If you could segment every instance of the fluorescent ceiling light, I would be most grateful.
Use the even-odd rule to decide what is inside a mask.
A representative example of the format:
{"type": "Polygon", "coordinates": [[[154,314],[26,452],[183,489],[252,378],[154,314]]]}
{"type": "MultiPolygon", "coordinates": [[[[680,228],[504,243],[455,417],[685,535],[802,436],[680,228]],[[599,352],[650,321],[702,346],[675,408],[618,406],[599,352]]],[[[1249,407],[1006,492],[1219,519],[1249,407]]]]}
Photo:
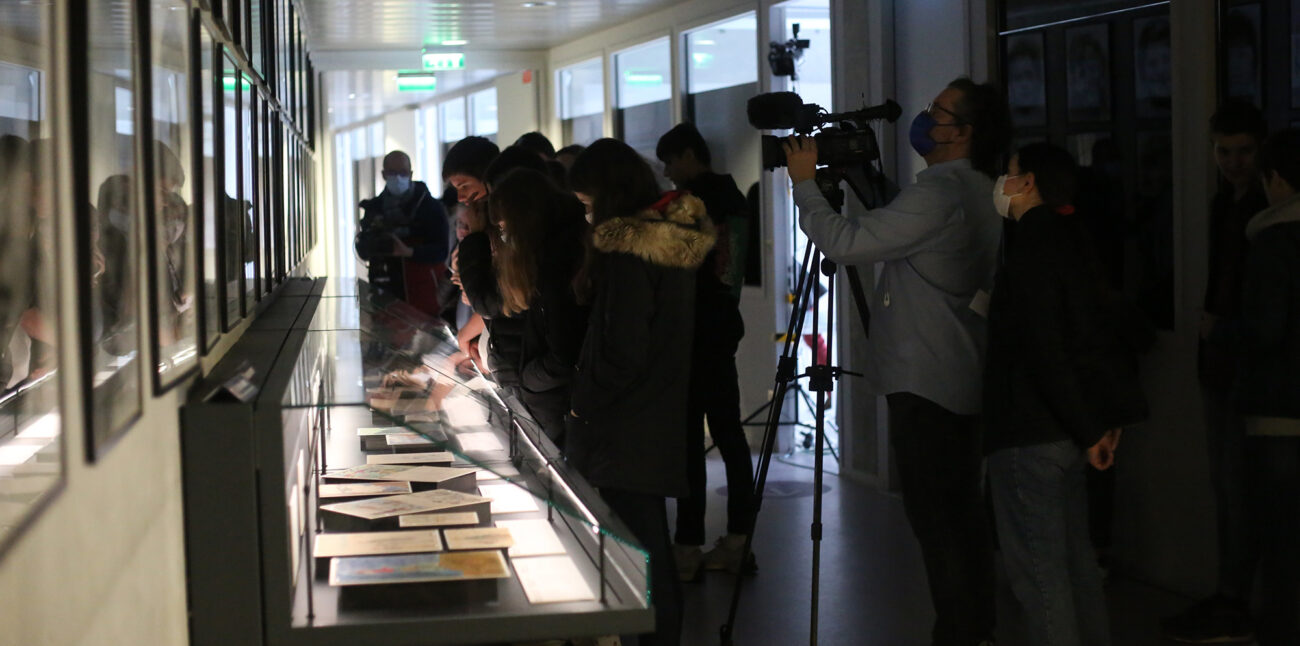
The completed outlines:
{"type": "Polygon", "coordinates": [[[453,39],[449,40],[443,40],[440,45],[447,46],[461,46],[466,45],[469,41],[462,39],[453,39]]]}

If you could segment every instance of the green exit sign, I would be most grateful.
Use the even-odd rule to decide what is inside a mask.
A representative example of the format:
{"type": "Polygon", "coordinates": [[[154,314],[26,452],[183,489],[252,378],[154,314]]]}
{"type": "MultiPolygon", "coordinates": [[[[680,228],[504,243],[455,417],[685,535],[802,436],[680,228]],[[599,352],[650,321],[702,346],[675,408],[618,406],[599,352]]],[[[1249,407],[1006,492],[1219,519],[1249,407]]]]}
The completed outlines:
{"type": "Polygon", "coordinates": [[[465,68],[465,53],[426,52],[422,56],[424,70],[458,70],[465,68]]]}

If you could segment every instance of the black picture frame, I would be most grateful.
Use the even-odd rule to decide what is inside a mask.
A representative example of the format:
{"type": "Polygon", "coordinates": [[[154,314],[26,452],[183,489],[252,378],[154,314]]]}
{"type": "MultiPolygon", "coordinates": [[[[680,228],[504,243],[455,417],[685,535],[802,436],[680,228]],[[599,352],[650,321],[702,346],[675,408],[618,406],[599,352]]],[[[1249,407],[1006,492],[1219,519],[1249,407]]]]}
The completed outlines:
{"type": "Polygon", "coordinates": [[[1069,122],[1092,122],[1109,121],[1112,113],[1112,90],[1110,48],[1110,26],[1107,22],[1070,28],[1065,31],[1066,47],[1067,112],[1069,122]]]}
{"type": "Polygon", "coordinates": [[[1290,26],[1289,30],[1290,42],[1290,64],[1289,69],[1291,105],[1291,109],[1300,109],[1300,0],[1291,0],[1290,7],[1290,26]]]}
{"type": "Polygon", "coordinates": [[[1133,20],[1135,97],[1136,115],[1138,119],[1165,119],[1170,116],[1171,86],[1170,24],[1167,14],[1133,20]]]}
{"type": "Polygon", "coordinates": [[[123,318],[122,312],[131,312],[141,296],[138,278],[138,232],[144,225],[140,207],[142,174],[147,172],[139,133],[149,84],[141,66],[140,49],[148,50],[141,36],[147,30],[147,4],[120,0],[90,3],[85,0],[75,0],[70,12],[70,41],[77,44],[70,53],[70,105],[75,106],[71,125],[72,149],[93,150],[106,136],[120,161],[129,155],[130,169],[123,181],[115,181],[121,174],[110,174],[95,192],[91,189],[102,169],[93,169],[88,156],[78,155],[72,158],[72,181],[77,227],[75,233],[78,337],[83,403],[86,460],[97,463],[141,418],[143,403],[141,321],[123,318]],[[120,236],[123,246],[120,254],[101,254],[112,219],[101,199],[98,209],[91,206],[94,194],[128,201],[123,222],[129,229],[120,236]],[[129,94],[127,104],[133,112],[128,145],[124,147],[117,123],[120,89],[129,94]],[[97,110],[92,107],[107,94],[94,84],[112,83],[115,110],[97,110]],[[101,48],[132,60],[98,61],[99,43],[116,37],[112,47],[101,48]],[[107,297],[101,292],[114,273],[122,290],[107,297]],[[96,128],[107,113],[113,117],[112,131],[106,133],[96,128]],[[119,84],[122,71],[131,74],[125,86],[119,84]],[[109,316],[109,302],[120,308],[109,316]],[[113,21],[123,15],[130,24],[113,21]],[[105,359],[109,347],[116,359],[105,359]]]}
{"type": "Polygon", "coordinates": [[[193,118],[199,142],[194,148],[193,167],[200,170],[194,174],[198,182],[199,219],[196,261],[199,268],[199,294],[197,299],[199,344],[202,354],[206,355],[214,349],[222,334],[221,291],[220,287],[222,260],[220,240],[220,185],[222,178],[220,160],[222,149],[220,89],[221,75],[217,69],[220,59],[219,48],[200,10],[193,13],[192,41],[193,118]]]}
{"type": "Polygon", "coordinates": [[[1040,32],[1013,35],[1005,39],[1005,61],[1008,92],[1008,101],[1014,124],[1018,127],[1036,127],[1045,125],[1047,120],[1047,97],[1044,35],[1040,32]]]}
{"type": "Polygon", "coordinates": [[[147,176],[146,227],[147,294],[153,389],[156,395],[166,391],[198,372],[199,341],[196,302],[199,296],[197,255],[199,238],[197,213],[198,191],[193,156],[195,145],[192,97],[192,63],[183,67],[184,84],[165,74],[164,62],[175,59],[174,52],[156,50],[180,37],[179,49],[185,55],[192,54],[192,20],[186,0],[153,0],[142,5],[148,14],[149,36],[143,65],[149,70],[149,96],[143,116],[147,176]],[[168,128],[168,118],[185,120],[173,128],[168,128]],[[158,113],[170,100],[172,114],[158,113]]]}

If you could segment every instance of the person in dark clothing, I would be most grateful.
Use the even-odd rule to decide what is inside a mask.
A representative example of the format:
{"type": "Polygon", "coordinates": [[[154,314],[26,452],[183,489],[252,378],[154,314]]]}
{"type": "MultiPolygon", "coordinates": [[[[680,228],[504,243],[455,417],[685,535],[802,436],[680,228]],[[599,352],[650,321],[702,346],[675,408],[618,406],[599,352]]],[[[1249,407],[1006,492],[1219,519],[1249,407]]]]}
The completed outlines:
{"type": "MultiPolygon", "coordinates": [[[[748,203],[731,176],[713,172],[708,144],[693,123],[681,123],[667,132],[657,142],[656,155],[665,165],[664,175],[679,188],[701,198],[719,239],[696,274],[695,326],[688,405],[688,445],[690,495],[679,500],[674,550],[681,580],[696,580],[702,568],[740,572],[742,549],[753,525],[753,464],[741,421],[740,400],[735,354],[745,329],[739,310],[740,290],[744,282],[746,238],[750,225],[748,203]],[[707,417],[709,432],[725,463],[728,486],[728,531],[706,555],[699,548],[704,544],[707,486],[703,428],[707,417]]],[[[753,568],[752,553],[747,567],[753,568]]]]}
{"type": "Polygon", "coordinates": [[[1236,101],[1223,104],[1210,121],[1215,158],[1221,181],[1212,203],[1209,237],[1209,271],[1201,322],[1198,361],[1211,479],[1215,496],[1218,567],[1216,594],[1161,622],[1167,636],[1189,643],[1249,642],[1254,632],[1248,608],[1258,561],[1258,550],[1246,501],[1245,423],[1229,401],[1237,372],[1238,336],[1230,331],[1238,326],[1245,261],[1249,245],[1245,234],[1248,221],[1268,205],[1256,164],[1257,151],[1265,135],[1265,120],[1259,109],[1248,103],[1236,101]]]}
{"type": "Polygon", "coordinates": [[[1103,471],[1111,466],[1122,425],[1139,421],[1147,415],[1131,354],[1123,349],[1125,335],[1107,297],[1109,288],[1080,221],[1073,217],[1071,204],[1076,185],[1076,166],[1069,153],[1055,146],[1041,143],[1022,147],[994,188],[994,201],[1000,213],[1008,218],[1003,255],[989,309],[989,346],[984,384],[987,469],[996,527],[1010,586],[1023,612],[1027,641],[1038,646],[1069,645],[1104,646],[1111,642],[1100,570],[1089,538],[1085,476],[1087,464],[1103,471]]]}
{"type": "Polygon", "coordinates": [[[519,147],[536,154],[544,161],[554,160],[556,156],[555,148],[549,139],[541,133],[536,131],[532,131],[524,134],[517,138],[511,147],[519,147]]]}
{"type": "Polygon", "coordinates": [[[442,175],[443,180],[451,185],[457,192],[457,199],[464,204],[470,204],[486,196],[488,187],[484,184],[487,168],[501,151],[496,144],[483,137],[471,136],[463,139],[452,146],[443,162],[442,175]]]}
{"type": "MultiPolygon", "coordinates": [[[[499,232],[488,225],[487,199],[481,198],[466,204],[465,218],[470,232],[461,242],[458,251],[458,267],[461,284],[472,308],[484,319],[489,333],[488,362],[492,367],[493,379],[510,393],[524,399],[519,389],[524,323],[522,319],[504,313],[493,262],[494,249],[500,245],[499,232]]],[[[543,173],[545,167],[538,157],[525,149],[513,145],[492,158],[475,181],[481,186],[483,198],[488,195],[494,181],[516,168],[527,168],[543,173]]]]}
{"type": "Polygon", "coordinates": [[[654,173],[634,149],[615,139],[601,139],[591,145],[575,162],[570,175],[575,194],[590,210],[592,225],[590,241],[577,284],[581,298],[592,306],[587,333],[579,355],[566,446],[568,461],[592,484],[650,555],[650,588],[656,616],[656,633],[641,637],[641,645],[680,644],[682,600],[669,538],[664,498],[687,495],[686,416],[689,383],[683,377],[690,367],[696,272],[715,243],[715,235],[700,199],[675,192],[660,196],[654,173]]]}
{"type": "Polygon", "coordinates": [[[440,283],[449,280],[446,264],[448,255],[450,230],[447,215],[439,200],[432,195],[424,182],[412,181],[412,169],[409,156],[401,151],[392,151],[383,160],[384,190],[377,196],[359,203],[363,212],[355,242],[357,253],[368,264],[370,285],[374,293],[389,295],[404,301],[430,316],[439,317],[443,306],[438,300],[440,283]]]}
{"type": "Polygon", "coordinates": [[[571,167],[576,159],[586,148],[579,144],[570,144],[559,149],[555,155],[555,160],[559,162],[567,172],[571,167]]]}
{"type": "Polygon", "coordinates": [[[1248,489],[1255,532],[1259,539],[1262,598],[1256,633],[1260,646],[1293,646],[1300,643],[1300,620],[1296,617],[1300,601],[1300,128],[1276,132],[1263,143],[1258,160],[1270,206],[1250,220],[1244,233],[1249,243],[1241,295],[1239,360],[1235,398],[1238,412],[1244,416],[1247,435],[1247,472],[1253,477],[1248,489]]]}
{"type": "Polygon", "coordinates": [[[501,237],[492,261],[501,298],[501,315],[520,318],[523,330],[518,367],[520,398],[551,440],[563,451],[564,415],[570,409],[572,376],[586,328],[588,309],[577,303],[573,280],[582,260],[586,224],[584,206],[570,194],[560,192],[544,173],[521,167],[491,181],[490,212],[501,237]]]}

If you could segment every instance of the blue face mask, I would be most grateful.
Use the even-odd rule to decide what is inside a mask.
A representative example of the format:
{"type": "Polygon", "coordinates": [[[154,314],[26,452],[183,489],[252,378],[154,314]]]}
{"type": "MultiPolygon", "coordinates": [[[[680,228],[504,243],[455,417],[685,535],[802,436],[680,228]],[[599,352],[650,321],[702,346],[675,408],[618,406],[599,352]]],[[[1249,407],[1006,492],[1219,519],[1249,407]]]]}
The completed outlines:
{"type": "Polygon", "coordinates": [[[395,195],[403,195],[410,189],[411,183],[411,178],[406,176],[395,176],[386,177],[386,190],[395,195]]]}
{"type": "Polygon", "coordinates": [[[922,110],[914,119],[909,130],[909,140],[914,150],[923,157],[931,153],[938,144],[930,135],[930,131],[937,124],[931,113],[922,110]]]}

